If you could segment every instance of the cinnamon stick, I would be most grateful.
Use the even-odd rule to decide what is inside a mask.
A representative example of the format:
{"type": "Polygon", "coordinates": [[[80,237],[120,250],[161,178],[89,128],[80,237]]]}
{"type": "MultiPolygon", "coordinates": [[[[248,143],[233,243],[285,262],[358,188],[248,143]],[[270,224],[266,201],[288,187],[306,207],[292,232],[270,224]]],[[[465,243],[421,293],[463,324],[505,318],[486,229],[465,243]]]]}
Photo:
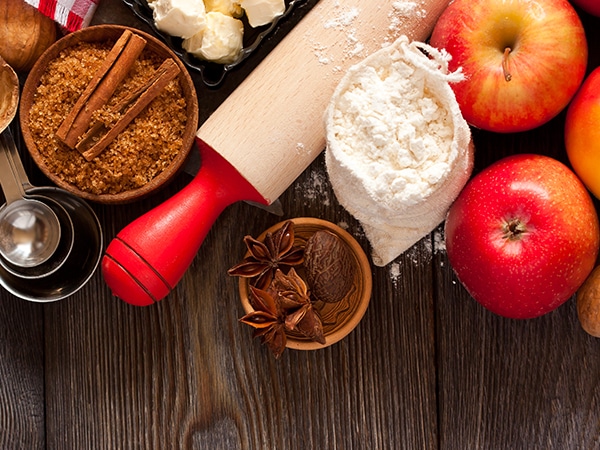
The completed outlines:
{"type": "Polygon", "coordinates": [[[78,138],[88,129],[93,113],[98,109],[106,104],[122,80],[126,77],[134,63],[142,51],[146,43],[146,39],[126,29],[114,45],[103,63],[96,72],[86,88],[60,126],[56,133],[57,137],[71,148],[75,148],[78,138]]]}
{"type": "Polygon", "coordinates": [[[162,63],[160,67],[156,70],[152,77],[137,89],[132,92],[111,109],[111,114],[122,114],[115,124],[108,131],[104,123],[100,122],[96,123],[82,138],[75,147],[80,151],[87,161],[90,161],[101,153],[129,124],[139,113],[159,95],[166,85],[178,75],[180,71],[179,67],[173,59],[169,58],[162,63]]]}

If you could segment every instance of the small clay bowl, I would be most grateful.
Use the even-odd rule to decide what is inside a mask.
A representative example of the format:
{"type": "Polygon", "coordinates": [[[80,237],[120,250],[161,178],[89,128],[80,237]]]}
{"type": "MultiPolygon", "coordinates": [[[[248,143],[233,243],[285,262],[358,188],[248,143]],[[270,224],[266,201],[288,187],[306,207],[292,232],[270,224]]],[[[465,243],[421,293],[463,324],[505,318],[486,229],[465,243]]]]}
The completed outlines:
{"type": "Polygon", "coordinates": [[[186,68],[177,56],[163,43],[151,35],[133,28],[117,25],[98,25],[85,28],[67,35],[56,42],[45,51],[34,65],[27,78],[22,92],[20,106],[20,121],[23,137],[27,148],[36,164],[47,177],[58,186],[84,199],[97,203],[116,204],[128,203],[148,196],[169,183],[180,171],[192,147],[198,125],[198,101],[194,84],[186,68]],[[182,138],[182,146],[168,166],[161,172],[145,184],[140,187],[115,193],[92,193],[66,181],[50,169],[39,149],[30,127],[30,111],[40,84],[41,78],[46,71],[49,63],[57,58],[62,51],[83,42],[92,43],[113,43],[122,35],[125,30],[129,30],[147,40],[142,55],[155,55],[162,60],[171,58],[178,64],[180,71],[178,78],[186,103],[186,123],[182,138]]]}
{"type": "MultiPolygon", "coordinates": [[[[347,231],[328,221],[315,218],[295,218],[290,220],[294,223],[294,231],[295,239],[298,244],[304,245],[313,234],[320,230],[327,230],[337,235],[348,248],[353,256],[355,269],[355,275],[351,290],[345,298],[335,303],[315,302],[314,305],[319,311],[323,325],[325,345],[311,340],[298,333],[288,333],[286,347],[298,350],[315,350],[324,348],[338,342],[348,335],[356,327],[363,317],[370,302],[372,287],[372,277],[370,263],[365,253],[359,244],[347,231]]],[[[249,282],[247,278],[239,278],[239,289],[242,305],[246,313],[254,311],[248,299],[249,287],[249,282]]],[[[258,238],[261,242],[268,232],[274,233],[285,223],[281,222],[266,230],[258,238]]],[[[296,271],[302,276],[302,267],[296,271]]]]}

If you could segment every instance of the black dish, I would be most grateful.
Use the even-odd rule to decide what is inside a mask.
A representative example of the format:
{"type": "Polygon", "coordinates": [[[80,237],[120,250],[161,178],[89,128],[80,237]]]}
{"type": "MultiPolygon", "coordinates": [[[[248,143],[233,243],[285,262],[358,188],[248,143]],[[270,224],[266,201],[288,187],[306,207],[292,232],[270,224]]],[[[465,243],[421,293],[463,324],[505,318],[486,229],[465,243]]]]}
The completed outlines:
{"type": "Polygon", "coordinates": [[[252,54],[260,44],[264,38],[274,30],[279,22],[289,14],[297,3],[301,3],[304,0],[287,0],[284,14],[276,18],[271,24],[255,28],[250,27],[245,16],[241,19],[244,24],[244,47],[238,59],[232,63],[228,64],[220,64],[207,61],[197,58],[185,51],[182,47],[182,39],[180,38],[171,36],[157,29],[153,17],[153,13],[147,3],[147,0],[122,0],[134,13],[139,18],[152,28],[153,32],[177,55],[188,68],[200,73],[203,83],[209,87],[217,87],[224,79],[228,72],[238,66],[252,54]]]}

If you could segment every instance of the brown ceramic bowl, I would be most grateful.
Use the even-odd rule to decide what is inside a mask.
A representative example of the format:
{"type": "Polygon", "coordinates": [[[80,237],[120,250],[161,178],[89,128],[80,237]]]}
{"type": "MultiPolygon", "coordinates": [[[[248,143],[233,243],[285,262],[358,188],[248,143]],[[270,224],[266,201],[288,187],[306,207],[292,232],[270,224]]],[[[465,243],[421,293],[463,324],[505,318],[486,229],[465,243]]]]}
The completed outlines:
{"type": "MultiPolygon", "coordinates": [[[[177,56],[164,44],[152,36],[139,30],[118,25],[99,25],[86,28],[61,38],[43,53],[30,72],[23,88],[20,105],[20,123],[25,143],[34,161],[45,175],[56,185],[80,197],[93,202],[112,204],[128,203],[145,197],[166,185],[180,171],[192,147],[198,125],[198,106],[196,90],[188,71],[177,56]],[[147,40],[141,57],[156,56],[160,62],[171,57],[178,65],[181,71],[177,77],[185,103],[185,112],[186,122],[182,137],[182,144],[176,155],[161,172],[157,174],[147,182],[120,192],[93,192],[71,180],[66,180],[59,174],[57,169],[52,169],[49,163],[56,154],[65,159],[63,151],[69,150],[75,152],[62,144],[65,149],[51,153],[53,156],[43,155],[39,148],[43,138],[40,133],[34,134],[32,130],[36,124],[33,120],[47,120],[52,124],[48,129],[58,128],[54,121],[49,121],[47,117],[52,115],[53,111],[46,111],[41,119],[32,119],[30,113],[36,94],[40,88],[40,82],[50,63],[58,58],[61,52],[82,42],[112,44],[128,29],[147,40]]],[[[110,164],[105,164],[108,168],[102,166],[102,171],[111,170],[110,164]]],[[[66,115],[64,111],[59,114],[55,113],[55,117],[66,115]]],[[[82,158],[77,164],[87,164],[82,158]]],[[[128,128],[136,126],[131,123],[128,128]]],[[[50,135],[55,136],[51,130],[50,135]]],[[[144,149],[151,146],[145,145],[144,149]]],[[[152,162],[152,157],[147,158],[152,162]]]]}
{"type": "MultiPolygon", "coordinates": [[[[325,344],[321,344],[305,337],[298,333],[288,334],[286,347],[299,350],[314,350],[324,348],[337,342],[345,337],[356,327],[363,317],[370,302],[372,287],[372,275],[369,261],[364,251],[355,239],[347,232],[333,223],[318,218],[295,218],[291,219],[294,224],[295,240],[303,244],[316,232],[320,230],[327,230],[338,236],[347,246],[354,258],[355,274],[353,285],[348,295],[341,301],[334,303],[315,302],[315,307],[319,310],[323,325],[325,344]]],[[[254,311],[248,300],[248,278],[240,278],[239,289],[242,305],[246,313],[254,311]]],[[[280,222],[259,235],[258,240],[262,241],[268,232],[273,233],[282,226],[284,222],[280,222]]]]}

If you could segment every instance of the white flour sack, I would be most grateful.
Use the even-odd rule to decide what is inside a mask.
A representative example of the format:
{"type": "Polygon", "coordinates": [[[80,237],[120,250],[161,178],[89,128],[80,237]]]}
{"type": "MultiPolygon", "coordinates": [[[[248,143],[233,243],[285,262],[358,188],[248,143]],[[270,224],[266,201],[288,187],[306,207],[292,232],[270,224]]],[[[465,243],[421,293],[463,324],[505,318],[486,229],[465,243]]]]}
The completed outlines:
{"type": "Polygon", "coordinates": [[[447,211],[471,175],[473,164],[473,149],[469,126],[463,118],[449,83],[462,80],[462,73],[448,73],[449,54],[419,42],[410,42],[406,36],[402,36],[390,46],[384,47],[349,69],[336,88],[326,112],[325,120],[327,144],[326,155],[327,170],[337,199],[362,225],[372,247],[372,258],[375,265],[385,266],[444,221],[447,211]]]}

